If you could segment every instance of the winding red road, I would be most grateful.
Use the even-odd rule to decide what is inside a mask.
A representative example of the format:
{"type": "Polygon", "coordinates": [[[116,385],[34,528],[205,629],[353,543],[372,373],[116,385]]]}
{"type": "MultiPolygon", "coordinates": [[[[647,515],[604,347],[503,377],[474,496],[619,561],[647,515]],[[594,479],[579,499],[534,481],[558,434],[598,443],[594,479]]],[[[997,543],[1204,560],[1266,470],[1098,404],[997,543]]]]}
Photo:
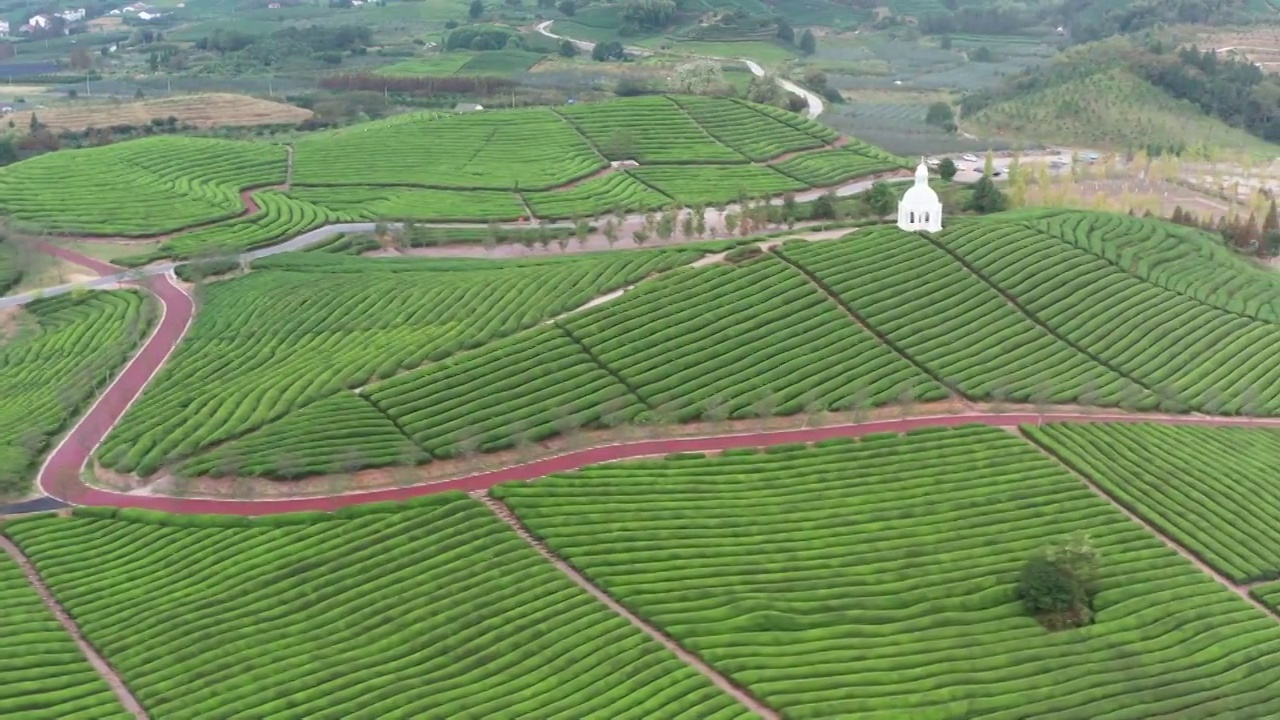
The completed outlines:
{"type": "MultiPolygon", "coordinates": [[[[97,504],[92,495],[95,491],[82,481],[81,472],[94,451],[166,361],[187,331],[195,311],[193,299],[165,275],[154,275],[131,284],[147,289],[161,302],[162,314],[154,329],[139,351],[48,455],[37,476],[37,486],[47,495],[74,504],[97,504]]],[[[90,269],[102,276],[116,274],[126,269],[55,245],[40,244],[41,251],[90,269]]]]}
{"type": "MultiPolygon", "coordinates": [[[[140,508],[177,513],[210,513],[254,515],[304,511],[331,511],[349,505],[382,501],[396,501],[439,492],[483,490],[504,482],[525,481],[598,463],[684,452],[704,452],[792,443],[809,443],[839,437],[855,437],[878,432],[903,432],[920,428],[977,423],[1003,427],[1044,422],[1154,422],[1197,425],[1280,427],[1280,418],[1246,418],[1191,415],[1068,412],[1064,411],[998,413],[979,410],[956,414],[924,416],[807,428],[688,438],[657,439],[605,445],[455,479],[407,487],[303,498],[213,499],[129,494],[91,487],[82,480],[82,471],[94,451],[170,356],[189,328],[195,310],[191,297],[164,275],[148,277],[137,283],[160,299],[164,314],[143,347],[48,456],[37,477],[38,486],[46,495],[71,504],[140,508]]],[[[121,268],[56,246],[44,246],[42,250],[105,275],[121,272],[121,268]]]]}

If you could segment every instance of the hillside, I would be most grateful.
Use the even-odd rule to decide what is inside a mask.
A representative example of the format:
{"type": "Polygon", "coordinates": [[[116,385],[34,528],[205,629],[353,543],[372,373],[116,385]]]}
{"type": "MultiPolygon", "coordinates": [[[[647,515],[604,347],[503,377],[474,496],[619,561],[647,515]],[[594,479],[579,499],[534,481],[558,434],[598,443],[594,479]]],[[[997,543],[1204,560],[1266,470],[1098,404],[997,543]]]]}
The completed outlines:
{"type": "Polygon", "coordinates": [[[965,127],[978,134],[1050,144],[1121,149],[1142,149],[1154,155],[1163,152],[1179,153],[1195,148],[1241,150],[1264,157],[1273,157],[1280,148],[1204,114],[1194,104],[1174,98],[1127,70],[1116,68],[997,103],[965,118],[965,127]]]}
{"type": "Polygon", "coordinates": [[[180,137],[157,137],[44,155],[0,169],[0,208],[25,229],[77,235],[162,239],[157,252],[119,259],[123,264],[263,247],[333,222],[410,220],[437,223],[471,223],[558,220],[647,211],[678,205],[693,207],[839,185],[859,177],[904,168],[906,161],[790,112],[734,99],[678,96],[647,96],[602,103],[456,114],[418,113],[302,136],[290,145],[180,137]],[[113,177],[110,188],[101,188],[100,177],[113,177]]]}
{"type": "Polygon", "coordinates": [[[102,446],[98,460],[108,468],[147,475],[178,462],[189,475],[248,473],[290,477],[504,450],[580,430],[621,424],[747,418],[947,400],[1079,403],[1109,407],[1259,414],[1280,414],[1280,389],[1265,381],[1271,349],[1280,350],[1280,279],[1247,266],[1203,234],[1161,223],[1089,212],[1026,211],[958,221],[932,240],[886,227],[861,230],[840,241],[794,242],[742,264],[696,262],[707,247],[569,256],[554,261],[470,261],[463,269],[414,259],[388,261],[313,253],[260,261],[251,275],[211,286],[190,337],[102,446]],[[584,301],[649,276],[621,298],[593,308],[584,301]],[[374,298],[394,297],[397,314],[378,312],[374,298]],[[439,298],[465,292],[466,302],[443,307],[439,298]]]}
{"type": "Polygon", "coordinates": [[[1274,118],[1280,110],[1280,77],[1268,75],[1246,61],[1219,58],[1213,51],[1177,46],[1168,39],[1152,35],[1141,42],[1132,38],[1117,38],[1071,48],[1050,62],[1007,78],[1000,87],[972,92],[961,99],[962,121],[976,129],[1054,143],[1178,153],[1191,149],[1243,151],[1270,158],[1277,155],[1280,125],[1274,118]]]}

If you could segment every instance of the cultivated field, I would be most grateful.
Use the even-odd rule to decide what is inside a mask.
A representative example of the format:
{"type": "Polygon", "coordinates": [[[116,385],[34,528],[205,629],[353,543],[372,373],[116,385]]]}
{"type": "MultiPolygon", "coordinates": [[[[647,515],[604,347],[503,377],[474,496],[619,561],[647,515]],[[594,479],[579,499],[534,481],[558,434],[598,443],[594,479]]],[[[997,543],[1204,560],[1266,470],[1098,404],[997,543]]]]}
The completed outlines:
{"type": "Polygon", "coordinates": [[[68,718],[123,720],[134,717],[123,709],[106,683],[92,668],[72,639],[44,605],[17,565],[7,554],[0,552],[0,605],[5,615],[5,642],[0,647],[0,716],[23,720],[64,720],[68,718]]]}
{"type": "Polygon", "coordinates": [[[866,717],[871,718],[1155,717],[1206,718],[1241,712],[1258,718],[1277,711],[1280,669],[1266,661],[1280,646],[1280,625],[1205,576],[1054,463],[1006,431],[982,426],[824,443],[818,448],[781,447],[716,456],[616,463],[494,489],[538,537],[612,595],[790,718],[866,717]],[[1020,566],[1037,547],[1076,531],[1088,533],[1104,559],[1095,624],[1071,632],[1048,633],[1023,612],[1014,592],[1020,566]]]}
{"type": "MultiPolygon", "coordinates": [[[[300,123],[314,115],[309,109],[249,96],[224,93],[196,94],[129,102],[80,100],[73,103],[56,105],[35,111],[40,123],[56,131],[64,130],[79,131],[89,127],[104,128],[116,125],[144,125],[155,119],[174,117],[181,123],[203,128],[228,126],[235,127],[300,123]]],[[[31,111],[21,111],[10,116],[18,127],[28,127],[31,111]]]]}
{"type": "Polygon", "coordinates": [[[1280,459],[1280,432],[1239,428],[1203,428],[1150,425],[1063,425],[1027,429],[1029,435],[1175,540],[1190,549],[1232,580],[1244,583],[1280,578],[1280,535],[1269,519],[1277,510],[1277,483],[1271,470],[1280,459]]]}
{"type": "Polygon", "coordinates": [[[130,291],[96,292],[80,297],[70,295],[33,302],[5,321],[6,327],[0,334],[0,425],[0,496],[21,495],[27,490],[29,476],[38,458],[47,451],[54,439],[112,377],[146,333],[150,324],[150,311],[140,293],[130,291]]]}
{"type": "MultiPolygon", "coordinates": [[[[355,388],[505,337],[580,305],[592,297],[635,282],[648,274],[692,261],[700,253],[676,250],[534,261],[391,261],[306,253],[264,261],[248,276],[208,286],[190,335],[102,448],[102,463],[115,469],[150,474],[167,458],[190,455],[215,443],[238,437],[308,403],[346,388],[355,388]]],[[[293,455],[306,474],[331,469],[333,451],[282,442],[273,446],[277,454],[293,455]]],[[[361,467],[388,458],[359,456],[361,467]]]]}
{"type": "Polygon", "coordinates": [[[1271,415],[1280,411],[1280,385],[1270,356],[1280,348],[1280,284],[1267,272],[1236,257],[1205,234],[1166,223],[1103,213],[1038,210],[959,220],[930,240],[890,228],[863,229],[840,240],[790,242],[761,258],[682,269],[701,254],[693,248],[558,257],[539,261],[439,261],[351,257],[340,239],[331,250],[259,260],[250,276],[210,285],[194,328],[171,362],[102,446],[99,461],[112,470],[146,476],[181,460],[184,473],[294,477],[507,449],[586,429],[640,423],[771,416],[947,399],[1062,403],[1137,409],[1271,415]],[[658,273],[618,300],[536,327],[593,297],[658,273]],[[335,397],[363,387],[359,397],[335,397]]]}
{"type": "MultiPolygon", "coordinates": [[[[119,672],[152,717],[197,719],[243,713],[263,718],[522,717],[733,719],[750,717],[732,699],[560,574],[478,502],[453,493],[395,507],[369,506],[332,516],[280,516],[251,524],[220,516],[187,517],[124,513],[117,519],[85,511],[82,517],[29,520],[5,525],[5,532],[21,544],[90,640],[119,672]]],[[[28,659],[41,674],[77,679],[55,655],[28,659]]]]}
{"type": "Polygon", "coordinates": [[[238,193],[243,188],[284,183],[287,152],[284,146],[203,138],[159,136],[93,148],[46,154],[0,169],[0,209],[23,226],[81,234],[140,236],[159,234],[239,215],[245,210],[238,193]]]}
{"type": "Polygon", "coordinates": [[[167,257],[185,258],[268,246],[324,224],[346,221],[512,222],[520,218],[561,219],[718,203],[837,184],[869,174],[905,167],[902,159],[856,140],[828,152],[840,138],[833,130],[786,111],[731,99],[649,96],[604,103],[459,114],[419,113],[303,136],[291,145],[176,137],[160,137],[46,155],[0,169],[0,205],[23,229],[79,235],[158,238],[159,245],[116,260],[133,267],[167,257]]]}

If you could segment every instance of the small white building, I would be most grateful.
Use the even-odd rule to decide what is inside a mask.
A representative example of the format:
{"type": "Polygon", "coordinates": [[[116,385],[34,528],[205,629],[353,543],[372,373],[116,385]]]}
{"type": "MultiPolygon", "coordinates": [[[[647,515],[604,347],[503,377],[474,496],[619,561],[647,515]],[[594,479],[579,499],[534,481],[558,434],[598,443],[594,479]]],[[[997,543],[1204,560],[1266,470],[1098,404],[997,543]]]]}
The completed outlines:
{"type": "Polygon", "coordinates": [[[47,29],[50,25],[52,21],[50,17],[42,14],[31,17],[26,24],[32,28],[47,29]]]}
{"type": "Polygon", "coordinates": [[[86,15],[86,10],[83,8],[75,8],[66,10],[58,14],[63,20],[69,23],[79,21],[84,19],[86,15]]]}
{"type": "Polygon", "coordinates": [[[914,186],[907,190],[899,204],[897,226],[903,230],[913,232],[919,231],[936,232],[942,230],[942,205],[937,194],[929,185],[929,173],[927,165],[923,157],[916,170],[914,186]]]}
{"type": "Polygon", "coordinates": [[[4,20],[0,20],[0,37],[7,37],[11,34],[11,29],[9,21],[4,20]]]}

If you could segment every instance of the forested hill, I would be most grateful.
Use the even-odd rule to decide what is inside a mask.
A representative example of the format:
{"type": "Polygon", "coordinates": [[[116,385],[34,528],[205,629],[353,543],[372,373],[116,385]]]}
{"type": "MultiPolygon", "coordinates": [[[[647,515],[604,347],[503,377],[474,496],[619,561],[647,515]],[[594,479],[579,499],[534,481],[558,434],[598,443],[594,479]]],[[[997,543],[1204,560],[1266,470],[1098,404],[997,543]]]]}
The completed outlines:
{"type": "Polygon", "coordinates": [[[1132,75],[1173,99],[1188,101],[1203,114],[1270,142],[1280,142],[1280,76],[1268,75],[1248,61],[1223,58],[1212,51],[1189,47],[1179,48],[1160,40],[1117,37],[1072,48],[1050,63],[1012,76],[999,88],[969,94],[961,102],[962,117],[968,117],[997,104],[1055,88],[1103,73],[1125,72],[1132,75]]]}
{"type": "MultiPolygon", "coordinates": [[[[971,33],[984,34],[1013,33],[1037,27],[1062,28],[1071,41],[1079,43],[1096,41],[1115,35],[1136,33],[1162,26],[1181,24],[1243,24],[1269,17],[1280,18],[1280,9],[1269,0],[1030,0],[1008,3],[995,0],[941,0],[943,8],[917,13],[920,30],[927,34],[971,33]]],[[[854,0],[854,4],[883,5],[879,0],[854,0]]]]}

